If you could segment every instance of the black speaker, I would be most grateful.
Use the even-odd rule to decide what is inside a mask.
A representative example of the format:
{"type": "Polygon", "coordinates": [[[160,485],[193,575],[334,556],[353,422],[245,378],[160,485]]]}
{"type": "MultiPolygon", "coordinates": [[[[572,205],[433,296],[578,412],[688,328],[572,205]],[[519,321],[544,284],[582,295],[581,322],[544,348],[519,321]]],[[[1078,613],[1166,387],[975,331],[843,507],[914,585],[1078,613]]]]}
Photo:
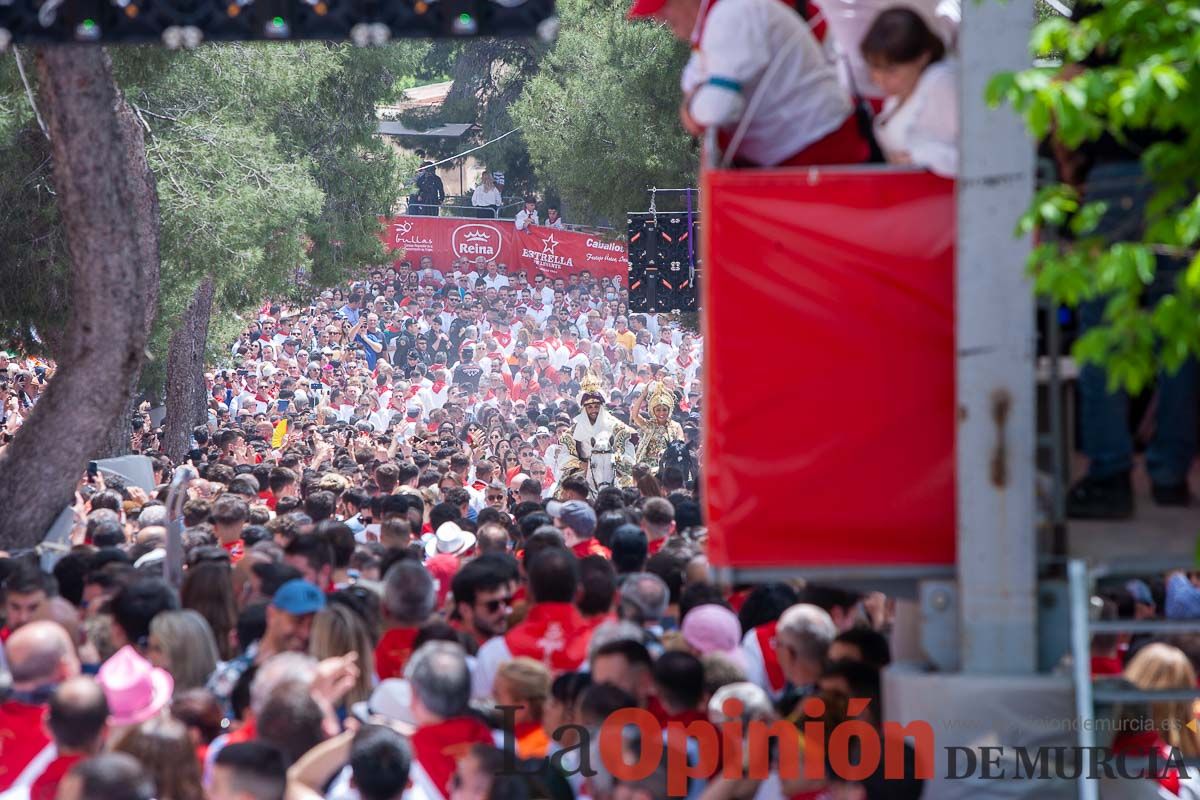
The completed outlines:
{"type": "Polygon", "coordinates": [[[628,281],[630,296],[629,303],[631,312],[651,313],[671,311],[695,311],[698,305],[695,277],[699,261],[698,219],[680,212],[630,212],[628,216],[627,235],[629,268],[628,281]]]}

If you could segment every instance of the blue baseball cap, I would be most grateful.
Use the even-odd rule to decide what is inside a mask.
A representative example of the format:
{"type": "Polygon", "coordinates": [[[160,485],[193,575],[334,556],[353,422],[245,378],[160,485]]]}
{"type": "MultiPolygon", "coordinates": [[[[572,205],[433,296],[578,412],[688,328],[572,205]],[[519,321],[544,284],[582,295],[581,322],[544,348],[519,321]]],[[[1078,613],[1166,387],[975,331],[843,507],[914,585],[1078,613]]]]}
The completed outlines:
{"type": "Polygon", "coordinates": [[[325,596],[317,586],[312,583],[302,579],[294,579],[285,583],[277,590],[272,599],[272,606],[289,614],[298,616],[315,613],[322,610],[326,607],[325,596]]]}
{"type": "Polygon", "coordinates": [[[571,500],[565,502],[551,501],[547,505],[547,512],[551,517],[561,519],[565,525],[575,531],[577,535],[584,538],[592,536],[597,524],[597,517],[595,511],[588,503],[578,500],[571,500]]]}

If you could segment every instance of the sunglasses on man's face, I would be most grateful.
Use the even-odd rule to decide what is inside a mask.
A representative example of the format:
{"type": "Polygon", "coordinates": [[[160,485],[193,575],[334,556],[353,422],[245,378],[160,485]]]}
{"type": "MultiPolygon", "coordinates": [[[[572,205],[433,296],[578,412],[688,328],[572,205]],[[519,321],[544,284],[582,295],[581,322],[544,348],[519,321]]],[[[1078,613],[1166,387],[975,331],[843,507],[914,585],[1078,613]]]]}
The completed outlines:
{"type": "Polygon", "coordinates": [[[487,613],[495,613],[502,608],[510,607],[514,597],[510,595],[503,597],[483,602],[482,604],[487,613]]]}

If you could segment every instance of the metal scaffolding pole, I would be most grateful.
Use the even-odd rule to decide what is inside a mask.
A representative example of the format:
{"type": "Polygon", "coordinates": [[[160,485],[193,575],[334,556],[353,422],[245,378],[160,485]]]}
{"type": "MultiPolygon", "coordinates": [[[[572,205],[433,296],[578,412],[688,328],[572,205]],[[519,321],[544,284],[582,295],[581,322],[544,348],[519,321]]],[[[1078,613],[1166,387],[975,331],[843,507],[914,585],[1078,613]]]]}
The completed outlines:
{"type": "Polygon", "coordinates": [[[1031,199],[1034,181],[1034,148],[1020,120],[1011,111],[987,109],[983,99],[987,83],[996,73],[1029,67],[1028,42],[1034,15],[1031,1],[963,3],[959,47],[961,58],[956,303],[958,436],[957,456],[958,560],[961,669],[974,674],[1031,674],[1037,669],[1035,483],[1035,446],[1034,297],[1024,272],[1030,241],[1013,237],[1017,220],[1031,199]]]}

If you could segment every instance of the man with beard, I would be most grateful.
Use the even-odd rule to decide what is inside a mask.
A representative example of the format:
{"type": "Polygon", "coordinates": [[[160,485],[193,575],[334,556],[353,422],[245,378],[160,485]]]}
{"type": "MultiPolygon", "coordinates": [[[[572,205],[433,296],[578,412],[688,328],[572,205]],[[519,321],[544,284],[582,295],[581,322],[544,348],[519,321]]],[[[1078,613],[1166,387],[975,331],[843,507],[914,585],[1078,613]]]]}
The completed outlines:
{"type": "Polygon", "coordinates": [[[512,603],[514,587],[518,576],[515,565],[510,557],[500,554],[485,554],[465,564],[454,577],[451,586],[454,599],[454,620],[457,627],[475,638],[480,645],[495,636],[503,635],[506,631],[512,603]]]}
{"type": "MultiPolygon", "coordinates": [[[[632,446],[628,443],[633,430],[614,417],[604,408],[606,401],[598,380],[594,375],[588,374],[582,381],[579,402],[583,410],[575,419],[570,430],[563,435],[560,442],[562,446],[555,473],[565,479],[572,477],[586,478],[591,467],[591,457],[595,444],[604,438],[609,438],[612,455],[612,483],[624,487],[633,485],[632,474],[632,446]]],[[[598,479],[602,482],[611,485],[608,480],[598,479]]]]}

